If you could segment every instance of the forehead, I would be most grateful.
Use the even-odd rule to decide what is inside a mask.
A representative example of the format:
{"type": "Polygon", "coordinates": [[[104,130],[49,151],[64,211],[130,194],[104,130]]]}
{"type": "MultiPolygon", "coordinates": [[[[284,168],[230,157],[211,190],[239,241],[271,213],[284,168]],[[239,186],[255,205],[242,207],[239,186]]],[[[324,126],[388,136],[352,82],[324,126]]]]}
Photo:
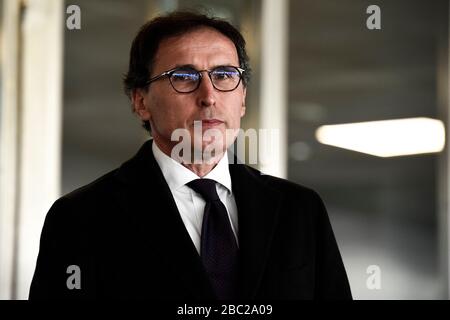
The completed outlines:
{"type": "Polygon", "coordinates": [[[231,39],[212,28],[203,27],[178,36],[171,37],[163,40],[159,46],[155,58],[154,69],[160,71],[180,65],[193,65],[199,68],[207,68],[219,65],[234,65],[238,66],[239,61],[237,51],[235,46],[231,39]]]}

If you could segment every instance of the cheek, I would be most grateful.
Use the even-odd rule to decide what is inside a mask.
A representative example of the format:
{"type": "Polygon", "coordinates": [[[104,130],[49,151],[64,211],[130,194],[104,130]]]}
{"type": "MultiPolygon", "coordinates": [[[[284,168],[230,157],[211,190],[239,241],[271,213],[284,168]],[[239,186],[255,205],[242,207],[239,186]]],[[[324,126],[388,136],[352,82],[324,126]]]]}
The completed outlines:
{"type": "Polygon", "coordinates": [[[225,118],[228,118],[228,128],[231,129],[236,129],[240,127],[240,122],[242,117],[245,112],[243,109],[242,104],[242,100],[240,99],[235,99],[229,104],[233,103],[233,108],[227,110],[228,114],[225,118]]]}
{"type": "Polygon", "coordinates": [[[190,119],[191,115],[187,107],[188,103],[187,104],[186,98],[180,97],[167,99],[166,97],[159,97],[158,99],[154,99],[151,107],[152,115],[153,120],[157,126],[166,130],[172,130],[178,128],[184,128],[186,122],[190,119]]]}

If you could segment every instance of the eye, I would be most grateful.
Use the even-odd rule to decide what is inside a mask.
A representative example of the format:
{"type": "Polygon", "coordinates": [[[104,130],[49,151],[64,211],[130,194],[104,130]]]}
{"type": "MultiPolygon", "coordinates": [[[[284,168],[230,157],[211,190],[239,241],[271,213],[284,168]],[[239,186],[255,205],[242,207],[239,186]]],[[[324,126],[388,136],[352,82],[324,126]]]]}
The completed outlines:
{"type": "Polygon", "coordinates": [[[221,81],[234,80],[239,79],[240,75],[239,71],[236,68],[232,67],[218,67],[211,72],[211,75],[215,81],[221,81]]]}
{"type": "Polygon", "coordinates": [[[174,71],[171,76],[171,80],[175,82],[195,82],[199,80],[199,75],[196,71],[192,70],[176,70],[178,71],[174,71]]]}

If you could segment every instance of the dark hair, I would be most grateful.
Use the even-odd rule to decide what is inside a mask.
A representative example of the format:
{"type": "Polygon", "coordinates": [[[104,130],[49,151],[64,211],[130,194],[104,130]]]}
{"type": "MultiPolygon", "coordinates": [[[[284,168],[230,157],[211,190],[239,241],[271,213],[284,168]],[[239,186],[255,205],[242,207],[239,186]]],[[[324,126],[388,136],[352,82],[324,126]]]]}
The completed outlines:
{"type": "MultiPolygon", "coordinates": [[[[154,59],[160,43],[164,40],[171,37],[182,35],[200,27],[209,27],[214,29],[226,36],[235,44],[239,60],[240,67],[246,70],[243,74],[242,82],[245,87],[249,83],[251,70],[249,63],[249,59],[245,47],[245,40],[239,31],[227,21],[191,11],[176,11],[165,15],[154,18],[141,27],[132,44],[130,52],[129,67],[128,71],[123,80],[126,95],[130,98],[133,91],[139,88],[146,88],[153,67],[154,59]]],[[[150,132],[150,126],[149,121],[144,121],[143,126],[146,130],[150,132]]]]}

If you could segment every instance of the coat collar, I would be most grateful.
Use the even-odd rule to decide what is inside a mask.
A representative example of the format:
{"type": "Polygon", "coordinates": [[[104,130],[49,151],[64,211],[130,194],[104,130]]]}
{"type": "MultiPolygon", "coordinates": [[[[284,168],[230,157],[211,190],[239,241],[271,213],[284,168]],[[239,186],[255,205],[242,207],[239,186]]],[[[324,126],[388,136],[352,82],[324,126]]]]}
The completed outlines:
{"type": "MultiPolygon", "coordinates": [[[[213,296],[213,292],[205,273],[200,258],[190,237],[183,223],[170,190],[152,152],[152,141],[150,140],[143,145],[135,156],[120,167],[116,174],[118,180],[127,186],[117,196],[129,214],[136,214],[136,222],[139,226],[140,238],[144,239],[143,243],[150,245],[156,241],[160,246],[161,257],[171,266],[175,275],[179,275],[180,279],[191,292],[196,299],[210,300],[213,296]],[[150,226],[155,226],[150,229],[157,231],[153,234],[149,234],[150,226]]],[[[259,172],[241,164],[229,164],[232,183],[232,190],[235,196],[238,212],[241,273],[241,298],[250,299],[254,298],[257,294],[267,259],[278,217],[278,213],[281,202],[281,196],[279,192],[266,185],[259,172]]]]}

